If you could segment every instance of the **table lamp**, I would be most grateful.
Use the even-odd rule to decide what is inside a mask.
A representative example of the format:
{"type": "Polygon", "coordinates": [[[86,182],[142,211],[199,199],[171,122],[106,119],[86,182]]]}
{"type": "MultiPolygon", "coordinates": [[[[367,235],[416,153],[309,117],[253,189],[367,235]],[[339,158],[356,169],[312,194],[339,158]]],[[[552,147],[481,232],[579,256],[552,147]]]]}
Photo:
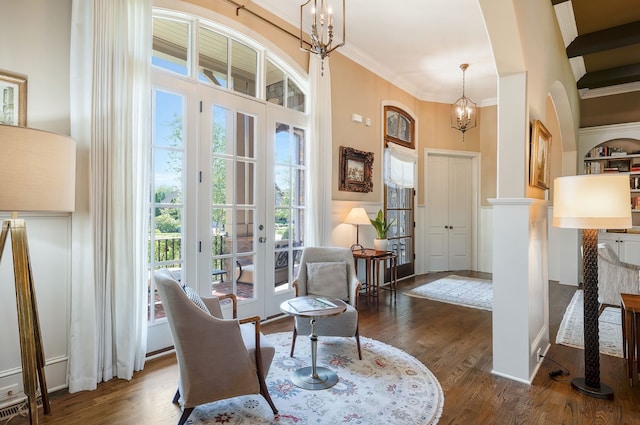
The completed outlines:
{"type": "Polygon", "coordinates": [[[554,180],[553,213],[553,227],[582,229],[583,245],[584,313],[584,357],[585,377],[572,379],[572,386],[580,392],[596,398],[613,398],[613,390],[608,386],[600,382],[598,310],[598,256],[597,252],[598,236],[598,229],[620,229],[632,227],[629,178],[627,174],[591,174],[587,175],[560,177],[554,180]]]}
{"type": "Polygon", "coordinates": [[[47,132],[24,127],[0,125],[0,185],[2,192],[0,199],[0,211],[12,212],[11,218],[3,221],[0,236],[0,262],[7,237],[11,235],[20,346],[24,391],[28,399],[30,424],[38,424],[37,403],[37,390],[39,381],[44,414],[51,412],[44,371],[45,360],[44,356],[32,273],[27,241],[25,220],[17,218],[17,212],[72,212],[75,206],[75,142],[67,136],[47,132]]]}
{"type": "Polygon", "coordinates": [[[357,231],[357,242],[350,247],[352,251],[356,249],[364,250],[363,246],[359,244],[359,225],[372,225],[365,209],[361,207],[355,207],[350,210],[344,222],[344,223],[349,224],[355,224],[357,231]]]}

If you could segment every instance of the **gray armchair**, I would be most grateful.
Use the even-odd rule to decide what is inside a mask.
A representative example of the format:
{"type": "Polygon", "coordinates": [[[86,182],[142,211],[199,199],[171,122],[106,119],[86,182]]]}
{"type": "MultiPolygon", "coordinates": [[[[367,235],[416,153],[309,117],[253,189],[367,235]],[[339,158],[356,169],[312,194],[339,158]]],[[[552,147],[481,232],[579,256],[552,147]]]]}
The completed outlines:
{"type": "Polygon", "coordinates": [[[170,270],[162,269],[154,273],[155,282],[167,316],[175,346],[180,375],[178,389],[172,401],[177,404],[182,396],[184,410],[178,424],[184,424],[195,407],[202,404],[247,394],[260,394],[265,398],[275,415],[278,411],[271,399],[264,379],[267,374],[276,350],[260,333],[260,318],[256,316],[241,320],[236,319],[236,301],[233,295],[209,298],[201,298],[189,287],[183,288],[174,278],[170,270]],[[231,298],[233,303],[233,319],[223,319],[219,301],[223,298],[231,298]]]}
{"type": "MultiPolygon", "coordinates": [[[[331,247],[306,247],[303,252],[297,277],[293,283],[296,296],[319,295],[342,299],[347,303],[347,310],[340,315],[316,319],[315,331],[318,336],[355,337],[359,358],[362,359],[359,334],[357,303],[359,290],[361,285],[357,278],[352,252],[349,248],[331,247]],[[337,263],[344,263],[343,272],[338,274],[334,271],[324,274],[318,271],[317,265],[326,264],[331,267],[337,263]]],[[[290,356],[294,354],[296,339],[298,335],[311,335],[311,327],[309,318],[295,317],[292,343],[290,356]]]]}
{"type": "Polygon", "coordinates": [[[601,311],[607,306],[620,306],[620,293],[636,294],[640,294],[640,265],[636,265],[620,261],[614,249],[609,245],[601,242],[598,246],[598,299],[601,311]]]}

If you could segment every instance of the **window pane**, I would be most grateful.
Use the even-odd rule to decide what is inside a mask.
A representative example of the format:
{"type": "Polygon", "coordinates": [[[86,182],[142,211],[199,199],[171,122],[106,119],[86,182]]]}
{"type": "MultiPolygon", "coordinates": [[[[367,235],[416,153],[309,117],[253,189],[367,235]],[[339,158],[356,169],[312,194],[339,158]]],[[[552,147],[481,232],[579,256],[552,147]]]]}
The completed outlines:
{"type": "Polygon", "coordinates": [[[291,202],[293,206],[304,206],[305,202],[305,196],[304,198],[305,190],[305,182],[304,180],[305,174],[303,170],[294,170],[294,177],[292,193],[293,198],[291,202]]]}
{"type": "Polygon", "coordinates": [[[181,75],[189,75],[188,61],[189,31],[189,24],[185,22],[180,22],[173,20],[157,17],[153,17],[153,41],[152,64],[159,67],[172,71],[181,75]]]}
{"type": "Polygon", "coordinates": [[[294,82],[289,79],[288,82],[287,103],[287,107],[290,109],[302,112],[305,112],[305,97],[302,91],[294,82]]]}
{"type": "Polygon", "coordinates": [[[279,105],[284,106],[284,73],[271,62],[272,61],[267,60],[266,71],[266,92],[265,99],[269,102],[279,105]]]}
{"type": "Polygon", "coordinates": [[[183,117],[184,113],[183,108],[183,97],[178,95],[159,90],[155,90],[155,95],[154,116],[155,114],[154,144],[158,146],[177,148],[183,147],[183,117]]]}
{"type": "Polygon", "coordinates": [[[241,204],[252,205],[254,201],[253,192],[252,188],[253,188],[255,172],[254,171],[254,164],[252,163],[237,161],[236,165],[237,169],[236,174],[236,203],[241,204]]]}
{"type": "Polygon", "coordinates": [[[227,37],[202,27],[199,28],[199,69],[198,80],[214,84],[221,87],[228,87],[228,44],[227,37]]]}
{"type": "Polygon", "coordinates": [[[277,246],[287,246],[278,242],[282,241],[288,241],[290,237],[290,231],[289,227],[290,219],[290,210],[287,208],[276,208],[274,216],[275,232],[274,237],[277,246]]]}
{"type": "Polygon", "coordinates": [[[235,91],[252,96],[256,96],[257,53],[257,52],[247,46],[236,41],[232,41],[232,54],[231,65],[232,87],[235,91]]]}
{"type": "Polygon", "coordinates": [[[302,166],[305,164],[305,130],[298,128],[294,128],[293,134],[294,140],[294,147],[293,145],[294,152],[293,156],[294,160],[294,164],[302,166]]]}
{"type": "Polygon", "coordinates": [[[275,199],[275,206],[287,206],[291,205],[291,186],[290,167],[286,166],[281,166],[279,165],[274,167],[274,177],[275,191],[274,195],[275,199]]]}
{"type": "Polygon", "coordinates": [[[233,203],[232,182],[233,181],[232,177],[233,163],[231,159],[216,158],[212,158],[212,167],[211,171],[212,185],[212,202],[216,205],[230,205],[233,203]]]}
{"type": "Polygon", "coordinates": [[[298,247],[304,246],[304,209],[293,209],[293,215],[291,225],[291,239],[293,242],[293,246],[298,247]]]}
{"type": "Polygon", "coordinates": [[[250,158],[255,158],[255,151],[254,145],[255,137],[255,119],[253,116],[237,113],[237,135],[236,139],[237,149],[236,155],[250,158]]]}
{"type": "Polygon", "coordinates": [[[213,138],[212,149],[213,153],[224,154],[226,153],[231,154],[233,153],[233,146],[230,144],[233,139],[232,137],[233,133],[233,114],[231,110],[217,105],[213,107],[213,138]]]}
{"type": "Polygon", "coordinates": [[[289,164],[291,160],[290,137],[290,128],[288,124],[276,123],[276,136],[274,150],[274,156],[276,164],[289,164]]]}

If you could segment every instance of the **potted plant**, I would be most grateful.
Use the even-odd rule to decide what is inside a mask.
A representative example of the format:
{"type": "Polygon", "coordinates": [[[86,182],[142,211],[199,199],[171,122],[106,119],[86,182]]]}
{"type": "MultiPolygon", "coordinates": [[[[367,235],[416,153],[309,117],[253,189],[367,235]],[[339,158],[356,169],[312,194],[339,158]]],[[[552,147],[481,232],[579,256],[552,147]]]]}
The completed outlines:
{"type": "Polygon", "coordinates": [[[394,224],[395,218],[389,222],[387,222],[383,214],[382,208],[380,209],[375,219],[370,219],[371,224],[372,224],[376,231],[377,237],[374,241],[374,248],[379,251],[386,251],[388,243],[387,237],[388,229],[394,224]]]}

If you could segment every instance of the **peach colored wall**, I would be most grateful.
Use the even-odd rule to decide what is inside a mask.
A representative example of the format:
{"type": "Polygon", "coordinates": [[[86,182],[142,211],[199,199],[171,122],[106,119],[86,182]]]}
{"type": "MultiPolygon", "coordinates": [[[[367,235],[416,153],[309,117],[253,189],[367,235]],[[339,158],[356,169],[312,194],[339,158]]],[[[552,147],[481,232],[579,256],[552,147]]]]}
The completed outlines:
{"type": "Polygon", "coordinates": [[[497,105],[485,107],[480,109],[479,124],[480,141],[481,163],[481,179],[480,186],[481,206],[490,206],[488,199],[497,197],[497,105]]]}

